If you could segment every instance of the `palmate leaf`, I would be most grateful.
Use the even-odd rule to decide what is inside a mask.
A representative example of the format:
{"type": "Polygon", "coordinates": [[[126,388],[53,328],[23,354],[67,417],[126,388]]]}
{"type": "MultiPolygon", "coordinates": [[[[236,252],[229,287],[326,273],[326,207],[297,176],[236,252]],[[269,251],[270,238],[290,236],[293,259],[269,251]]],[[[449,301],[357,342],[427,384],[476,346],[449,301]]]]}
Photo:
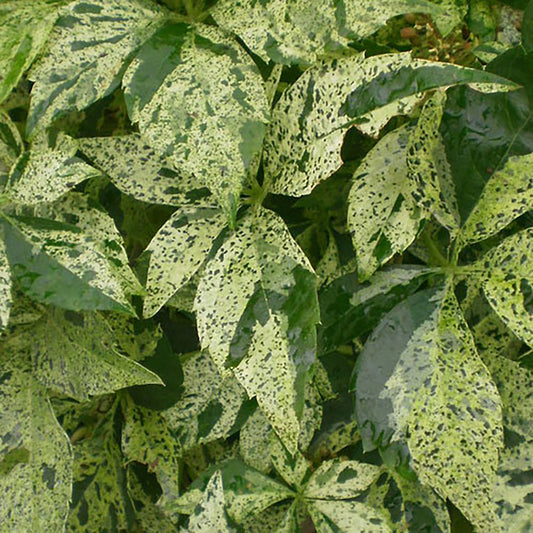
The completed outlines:
{"type": "MultiPolygon", "coordinates": [[[[8,353],[9,360],[3,358],[0,376],[0,488],[4,496],[0,511],[0,521],[3,528],[12,531],[64,532],[72,490],[72,450],[67,436],[55,418],[44,388],[36,381],[29,368],[14,354],[8,353]]],[[[5,345],[1,350],[6,354],[5,345]]]]}
{"type": "Polygon", "coordinates": [[[154,2],[143,0],[75,0],[63,8],[49,39],[49,45],[43,57],[31,71],[30,78],[34,83],[31,95],[31,102],[26,131],[31,135],[38,129],[44,129],[60,115],[70,111],[83,110],[96,101],[111,93],[118,85],[127,65],[127,61],[135,50],[155,29],[162,19],[163,13],[154,2]]]}
{"type": "Polygon", "coordinates": [[[199,186],[207,186],[217,198],[231,223],[235,219],[240,193],[246,179],[249,166],[261,148],[268,115],[268,106],[265,87],[258,69],[251,59],[234,39],[215,27],[179,23],[167,25],[155,33],[138,52],[125,75],[123,82],[128,112],[132,121],[138,123],[143,138],[161,155],[166,156],[181,173],[195,177],[199,186]]]}
{"type": "Polygon", "coordinates": [[[428,289],[410,297],[386,315],[365,346],[357,363],[356,397],[357,415],[366,449],[385,448],[392,443],[401,446],[410,454],[413,468],[422,483],[431,486],[444,498],[449,498],[473,524],[480,528],[489,527],[495,516],[491,493],[499,452],[502,445],[501,408],[500,398],[488,372],[477,354],[473,340],[451,290],[428,289]]]}
{"type": "Polygon", "coordinates": [[[407,161],[407,149],[412,128],[401,127],[384,136],[365,157],[353,175],[353,183],[348,200],[348,226],[351,232],[357,259],[358,276],[360,280],[368,279],[376,270],[396,253],[403,252],[415,239],[422,220],[427,216],[423,209],[419,208],[412,196],[413,185],[409,177],[407,161]]]}
{"type": "Polygon", "coordinates": [[[238,230],[227,239],[207,265],[199,284],[195,304],[199,335],[203,347],[207,349],[221,372],[226,373],[231,366],[250,397],[256,396],[259,404],[281,439],[292,453],[296,450],[300,430],[299,423],[304,408],[305,384],[314,362],[316,345],[315,324],[320,320],[316,292],[316,277],[307,259],[291,236],[282,219],[272,212],[260,207],[246,215],[240,222],[238,230]]]}
{"type": "MultiPolygon", "coordinates": [[[[411,58],[409,54],[395,54],[376,55],[365,59],[361,55],[330,61],[308,69],[282,96],[274,108],[271,121],[265,139],[265,186],[272,193],[296,196],[307,194],[321,181],[333,174],[342,164],[340,152],[346,130],[353,126],[363,125],[373,122],[373,114],[387,106],[388,118],[404,113],[405,99],[421,92],[452,85],[468,84],[484,92],[504,91],[516,89],[517,85],[502,78],[486,72],[453,65],[411,58]]],[[[386,122],[382,114],[377,116],[380,123],[386,122]]]]}
{"type": "Polygon", "coordinates": [[[0,27],[2,27],[2,33],[0,37],[0,104],[8,97],[10,93],[17,85],[25,71],[29,68],[44,46],[57,16],[58,6],[39,0],[29,3],[22,0],[8,0],[0,5],[0,27]]]}

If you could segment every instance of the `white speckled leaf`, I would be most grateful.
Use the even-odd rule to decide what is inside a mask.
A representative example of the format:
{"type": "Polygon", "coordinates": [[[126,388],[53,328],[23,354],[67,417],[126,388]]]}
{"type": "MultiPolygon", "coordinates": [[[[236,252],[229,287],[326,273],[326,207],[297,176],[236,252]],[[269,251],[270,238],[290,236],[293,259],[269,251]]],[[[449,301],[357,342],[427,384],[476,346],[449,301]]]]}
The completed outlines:
{"type": "Polygon", "coordinates": [[[8,324],[10,315],[12,300],[12,282],[10,268],[3,239],[0,239],[0,329],[5,329],[8,324]]]}
{"type": "Polygon", "coordinates": [[[198,444],[210,442],[220,438],[226,438],[240,429],[240,425],[246,420],[246,415],[254,409],[244,390],[233,376],[221,377],[209,355],[201,352],[186,355],[182,363],[184,377],[183,390],[177,403],[162,413],[169,427],[176,435],[176,439],[185,452],[198,444]]]}
{"type": "Polygon", "coordinates": [[[12,354],[10,362],[3,361],[0,373],[0,487],[3,497],[0,513],[1,529],[12,532],[38,531],[45,533],[54,533],[64,531],[72,489],[72,453],[67,435],[59,425],[53,413],[44,389],[33,377],[30,371],[16,364],[12,354]]]}
{"type": "Polygon", "coordinates": [[[361,463],[351,460],[347,461],[335,460],[324,461],[312,475],[305,489],[305,497],[309,499],[330,500],[338,500],[351,499],[355,498],[367,489],[379,476],[381,471],[379,467],[373,465],[361,463]]]}
{"type": "Polygon", "coordinates": [[[18,129],[9,116],[4,110],[0,108],[0,191],[4,189],[10,170],[15,163],[19,155],[25,148],[18,129]]]}
{"type": "Polygon", "coordinates": [[[253,61],[234,39],[215,27],[197,24],[193,27],[182,23],[164,26],[141,48],[125,75],[123,82],[129,114],[132,120],[137,123],[144,139],[160,154],[166,156],[181,173],[195,177],[199,186],[207,186],[217,198],[230,221],[234,221],[241,191],[247,177],[248,169],[253,159],[261,149],[265,128],[269,113],[265,87],[259,71],[253,61]],[[154,64],[161,65],[154,75],[154,64]]]}
{"type": "Polygon", "coordinates": [[[533,283],[533,273],[531,267],[533,256],[533,228],[528,228],[507,238],[497,247],[488,252],[484,258],[478,262],[482,272],[483,290],[491,306],[509,328],[520,338],[529,345],[533,347],[533,326],[531,302],[533,283]]]}
{"type": "Polygon", "coordinates": [[[121,192],[130,195],[138,200],[151,203],[180,206],[191,201],[194,197],[193,189],[198,188],[198,184],[194,178],[188,177],[170,168],[172,164],[157,153],[145,143],[138,134],[131,134],[126,136],[83,138],[78,140],[79,148],[94,164],[98,168],[105,172],[113,183],[121,192]]]}
{"type": "Polygon", "coordinates": [[[6,0],[0,7],[0,26],[2,30],[0,37],[0,105],[17,85],[25,71],[29,68],[44,46],[57,16],[57,6],[51,5],[41,0],[35,0],[31,2],[12,0],[6,0]]]}
{"type": "Polygon", "coordinates": [[[469,216],[462,229],[461,239],[465,243],[473,243],[487,238],[501,230],[513,220],[529,210],[533,209],[533,154],[510,157],[503,167],[492,175],[486,184],[480,197],[469,216]]]}
{"type": "Polygon", "coordinates": [[[348,200],[348,226],[351,232],[357,257],[358,275],[361,280],[367,279],[384,263],[396,253],[403,252],[416,237],[421,222],[424,218],[424,211],[417,206],[412,196],[406,158],[410,128],[399,128],[386,135],[377,144],[365,157],[355,173],[348,200]]]}
{"type": "Polygon", "coordinates": [[[33,368],[36,378],[45,386],[57,392],[81,401],[87,400],[89,396],[110,393],[129,386],[145,384],[162,384],[160,378],[155,374],[134,361],[115,352],[112,331],[102,316],[97,313],[78,313],[51,309],[27,332],[31,339],[33,368]]]}
{"type": "Polygon", "coordinates": [[[239,454],[247,464],[263,473],[268,474],[271,470],[273,465],[270,455],[269,447],[272,431],[272,427],[263,413],[260,409],[257,409],[247,420],[239,432],[239,454]]]}
{"type": "Polygon", "coordinates": [[[444,63],[414,59],[407,52],[374,56],[364,59],[362,55],[329,61],[307,70],[290,88],[285,91],[275,106],[265,140],[265,185],[270,192],[295,196],[307,194],[320,182],[335,172],[342,164],[340,152],[346,130],[363,123],[365,132],[372,127],[372,119],[384,124],[383,114],[377,111],[387,106],[389,118],[409,110],[411,106],[406,104],[405,99],[432,89],[460,84],[468,84],[487,92],[510,90],[517,88],[513,83],[483,71],[475,70],[444,63]]]}
{"type": "Polygon", "coordinates": [[[457,233],[460,223],[456,197],[451,174],[451,169],[447,159],[443,140],[439,130],[446,100],[446,92],[437,91],[424,105],[416,127],[410,136],[407,149],[407,165],[411,182],[411,192],[415,201],[432,215],[453,234],[457,233]]]}
{"type": "Polygon", "coordinates": [[[146,318],[153,315],[181,288],[187,283],[203,264],[209,253],[215,240],[226,225],[226,219],[218,208],[207,206],[185,207],[178,209],[160,229],[145,250],[150,254],[146,286],[147,294],[144,303],[143,313],[146,318]]]}
{"type": "Polygon", "coordinates": [[[270,437],[269,450],[272,463],[275,469],[287,484],[296,490],[302,487],[303,482],[310,469],[310,462],[298,451],[294,454],[290,454],[281,441],[274,432],[271,432],[270,437]]]}
{"type": "Polygon", "coordinates": [[[82,110],[110,93],[119,85],[121,77],[127,65],[127,60],[160,21],[162,13],[155,3],[144,0],[76,0],[63,8],[49,39],[49,45],[42,58],[30,72],[30,77],[34,83],[31,94],[31,103],[28,119],[27,130],[30,135],[37,129],[45,129],[60,115],[70,111],[82,110]]]}
{"type": "Polygon", "coordinates": [[[31,148],[29,152],[23,155],[9,176],[6,192],[13,201],[25,205],[33,205],[43,202],[50,202],[56,200],[82,181],[102,175],[99,171],[93,168],[75,156],[78,148],[76,140],[64,135],[60,135],[54,148],[39,145],[31,148]]]}

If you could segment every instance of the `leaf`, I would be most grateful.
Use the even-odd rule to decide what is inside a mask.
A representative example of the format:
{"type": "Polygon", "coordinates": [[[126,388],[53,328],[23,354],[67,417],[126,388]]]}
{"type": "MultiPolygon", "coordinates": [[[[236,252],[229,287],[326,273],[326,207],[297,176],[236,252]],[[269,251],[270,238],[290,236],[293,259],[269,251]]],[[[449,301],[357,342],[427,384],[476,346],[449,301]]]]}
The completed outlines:
{"type": "Polygon", "coordinates": [[[266,209],[258,208],[255,212],[249,213],[240,222],[239,227],[220,248],[208,264],[199,284],[195,304],[199,336],[204,349],[208,350],[220,371],[227,373],[227,367],[233,367],[235,374],[251,398],[255,395],[261,408],[291,453],[296,451],[299,427],[304,405],[305,383],[313,364],[315,349],[315,325],[319,319],[316,291],[316,277],[307,259],[290,235],[282,219],[266,209]]]}
{"type": "Polygon", "coordinates": [[[50,202],[56,200],[75,186],[85,180],[100,176],[100,172],[87,164],[75,156],[78,148],[76,140],[62,134],[56,142],[55,148],[38,145],[23,155],[9,176],[6,192],[13,201],[25,205],[33,205],[43,202],[50,202]]]}
{"type": "Polygon", "coordinates": [[[134,361],[122,356],[115,351],[112,332],[102,316],[96,313],[79,313],[50,309],[28,332],[31,342],[32,359],[35,376],[43,385],[55,391],[73,398],[81,402],[88,400],[90,396],[110,393],[133,385],[151,383],[162,383],[158,376],[134,361]]]}
{"type": "Polygon", "coordinates": [[[174,212],[170,218],[161,228],[151,241],[146,250],[149,255],[149,265],[146,284],[147,296],[144,303],[144,316],[148,317],[153,315],[181,288],[189,281],[202,265],[210,252],[217,237],[226,225],[226,221],[221,212],[216,207],[212,207],[207,206],[183,207],[174,212]]]}
{"type": "Polygon", "coordinates": [[[63,8],[51,35],[47,51],[30,73],[30,78],[34,83],[31,94],[31,102],[27,126],[27,134],[32,135],[48,126],[59,116],[71,111],[80,111],[109,94],[117,87],[127,66],[127,61],[145,38],[149,36],[162,17],[162,13],[153,2],[142,0],[75,0],[63,8]]]}
{"type": "Polygon", "coordinates": [[[265,87],[259,72],[252,60],[234,40],[217,28],[198,24],[193,27],[183,23],[166,25],[155,33],[140,49],[125,75],[123,83],[129,115],[133,122],[138,123],[143,138],[160,154],[167,157],[179,172],[196,178],[198,184],[209,188],[220,203],[232,226],[235,219],[240,194],[246,179],[248,168],[255,155],[261,150],[268,110],[265,87]]]}
{"type": "Polygon", "coordinates": [[[533,154],[510,157],[501,169],[496,171],[488,180],[478,201],[471,212],[462,229],[460,240],[466,244],[483,240],[495,234],[506,226],[513,220],[533,207],[533,154]]]}
{"type": "Polygon", "coordinates": [[[471,522],[481,528],[486,527],[495,516],[490,493],[502,440],[500,399],[489,373],[478,356],[470,333],[451,290],[430,289],[412,296],[389,313],[367,342],[357,362],[356,402],[358,418],[366,450],[378,446],[386,447],[390,442],[408,447],[414,469],[422,483],[430,486],[444,498],[449,498],[471,522]]]}
{"type": "Polygon", "coordinates": [[[272,469],[272,459],[270,455],[270,444],[272,431],[272,427],[263,413],[260,409],[256,409],[248,418],[239,433],[239,454],[246,464],[267,475],[272,469]]]}
{"type": "Polygon", "coordinates": [[[11,168],[24,148],[23,142],[16,126],[5,111],[0,108],[0,189],[3,191],[11,168]]]}
{"type": "Polygon", "coordinates": [[[271,432],[269,450],[273,466],[278,473],[289,486],[296,490],[302,487],[304,481],[310,469],[310,465],[306,458],[298,451],[294,454],[290,454],[286,448],[276,435],[277,434],[271,432]]]}
{"type": "Polygon", "coordinates": [[[412,185],[409,179],[406,157],[411,128],[398,128],[382,138],[377,144],[365,157],[354,174],[353,183],[348,200],[348,226],[351,232],[357,259],[358,274],[360,280],[368,279],[377,269],[395,254],[404,251],[416,238],[421,222],[425,217],[425,213],[418,207],[412,197],[412,185]]]}
{"type": "Polygon", "coordinates": [[[80,231],[77,227],[45,219],[26,217],[22,218],[11,218],[12,223],[3,223],[5,243],[12,274],[25,294],[43,303],[55,305],[76,311],[83,310],[118,310],[132,314],[133,311],[123,292],[119,282],[114,276],[114,271],[107,258],[99,249],[100,245],[80,231]]]}
{"type": "Polygon", "coordinates": [[[64,531],[72,489],[72,453],[67,436],[58,423],[53,413],[44,389],[33,377],[30,371],[15,360],[12,354],[10,361],[3,361],[0,375],[0,488],[4,497],[0,512],[0,520],[3,528],[12,531],[64,531]]]}
{"type": "Polygon", "coordinates": [[[194,179],[189,179],[171,168],[171,163],[159,155],[143,141],[139,134],[132,134],[123,136],[84,138],[78,140],[80,150],[99,168],[107,174],[112,182],[121,192],[141,201],[151,203],[178,206],[191,202],[195,195],[191,191],[199,186],[194,179]]]}
{"type": "Polygon", "coordinates": [[[434,95],[425,103],[415,129],[410,136],[407,151],[407,165],[411,182],[411,192],[414,199],[419,205],[429,212],[445,227],[453,234],[457,233],[460,222],[456,198],[449,164],[447,160],[445,149],[439,129],[446,101],[446,96],[444,92],[436,91],[434,95]]]}
{"type": "Polygon", "coordinates": [[[185,451],[198,444],[210,442],[220,438],[226,438],[240,429],[254,408],[253,404],[249,401],[244,390],[233,376],[222,378],[208,354],[197,352],[184,357],[182,365],[184,375],[183,390],[179,399],[173,406],[163,412],[163,416],[171,430],[175,433],[175,437],[181,448],[185,451]]]}
{"type": "Polygon", "coordinates": [[[513,235],[504,240],[499,246],[489,251],[478,263],[481,269],[481,275],[483,290],[491,306],[509,328],[520,338],[529,345],[533,346],[533,332],[531,302],[531,291],[533,284],[533,277],[530,269],[533,238],[533,228],[529,228],[513,235]]]}
{"type": "Polygon", "coordinates": [[[310,193],[315,186],[335,172],[342,164],[340,152],[345,133],[350,127],[368,123],[372,113],[388,105],[390,118],[403,112],[405,105],[404,99],[422,92],[452,84],[468,84],[482,91],[491,92],[516,88],[513,83],[488,73],[448,64],[411,58],[409,54],[395,54],[373,56],[365,59],[361,55],[326,62],[307,70],[281,97],[274,108],[270,125],[265,138],[265,186],[270,193],[300,196],[310,193]]]}
{"type": "Polygon", "coordinates": [[[5,329],[7,326],[9,321],[12,303],[12,279],[9,265],[5,245],[3,239],[0,239],[0,329],[5,329]]]}
{"type": "Polygon", "coordinates": [[[530,1],[525,10],[523,15],[522,26],[522,44],[527,52],[533,51],[533,5],[530,1]]]}
{"type": "Polygon", "coordinates": [[[37,0],[29,4],[23,1],[7,0],[0,8],[0,25],[2,29],[2,35],[0,39],[0,105],[18,84],[22,76],[40,53],[47,40],[57,15],[57,6],[51,5],[41,0],[37,0]]]}

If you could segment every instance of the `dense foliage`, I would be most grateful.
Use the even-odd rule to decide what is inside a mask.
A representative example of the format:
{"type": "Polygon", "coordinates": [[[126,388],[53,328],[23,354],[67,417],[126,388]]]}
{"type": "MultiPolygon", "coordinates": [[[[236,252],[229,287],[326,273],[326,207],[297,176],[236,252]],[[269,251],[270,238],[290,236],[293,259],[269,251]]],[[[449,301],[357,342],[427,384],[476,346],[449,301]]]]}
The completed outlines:
{"type": "Polygon", "coordinates": [[[531,532],[533,526],[533,1],[465,0],[4,0],[0,6],[0,259],[0,530],[8,532],[230,532],[531,532]]]}

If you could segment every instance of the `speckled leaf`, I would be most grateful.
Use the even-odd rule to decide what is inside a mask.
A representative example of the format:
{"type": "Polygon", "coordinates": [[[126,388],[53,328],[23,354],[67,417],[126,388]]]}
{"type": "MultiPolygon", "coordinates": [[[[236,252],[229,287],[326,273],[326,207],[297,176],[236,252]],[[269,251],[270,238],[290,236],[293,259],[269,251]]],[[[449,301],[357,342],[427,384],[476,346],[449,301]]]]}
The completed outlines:
{"type": "MultiPolygon", "coordinates": [[[[282,96],[274,108],[271,121],[265,139],[265,165],[266,187],[270,192],[295,196],[307,194],[320,182],[335,172],[342,164],[340,152],[346,130],[361,123],[368,126],[372,113],[388,105],[391,117],[404,112],[406,98],[431,89],[461,84],[469,84],[479,90],[490,92],[516,89],[516,85],[502,78],[486,72],[443,63],[411,58],[409,54],[396,53],[374,56],[364,59],[362,55],[330,61],[308,69],[282,96]]],[[[383,122],[381,114],[378,119],[383,122]]]]}
{"type": "Polygon", "coordinates": [[[79,148],[93,163],[97,167],[107,174],[112,182],[120,191],[133,197],[138,200],[150,203],[179,206],[191,202],[195,197],[193,190],[198,187],[196,180],[179,173],[171,168],[171,163],[157,153],[144,142],[138,133],[125,136],[83,138],[78,140],[79,148]]]}
{"type": "Polygon", "coordinates": [[[110,393],[120,389],[134,385],[155,383],[161,384],[160,378],[146,368],[115,351],[112,331],[102,316],[97,313],[75,313],[70,311],[64,312],[57,309],[51,309],[27,332],[32,340],[32,359],[35,376],[45,386],[57,392],[82,401],[88,400],[89,396],[110,393]]]}
{"type": "Polygon", "coordinates": [[[43,129],[49,125],[60,115],[70,111],[82,110],[110,93],[119,85],[121,77],[127,66],[127,60],[160,21],[162,14],[155,3],[144,0],[74,0],[62,10],[49,40],[49,45],[43,57],[30,72],[30,77],[34,83],[31,94],[31,102],[26,131],[31,135],[36,129],[43,129]]]}
{"type": "Polygon", "coordinates": [[[166,156],[181,173],[195,177],[199,185],[207,186],[217,199],[233,225],[241,191],[251,162],[261,149],[268,113],[268,105],[264,83],[255,64],[235,40],[217,28],[198,24],[193,27],[183,23],[166,25],[152,36],[139,51],[125,75],[123,82],[130,119],[138,124],[142,135],[159,154],[166,156]],[[154,75],[154,63],[158,67],[154,75]]]}
{"type": "Polygon", "coordinates": [[[41,0],[35,0],[30,3],[18,0],[6,0],[0,7],[0,26],[2,30],[0,38],[0,105],[17,85],[25,71],[29,68],[44,46],[57,16],[57,7],[41,0]]]}
{"type": "Polygon", "coordinates": [[[123,453],[128,461],[135,461],[147,465],[148,471],[155,473],[163,492],[160,502],[164,502],[178,497],[180,490],[180,482],[181,476],[179,458],[181,450],[177,439],[160,412],[149,409],[136,405],[129,399],[125,397],[123,407],[125,422],[122,430],[121,441],[123,453]]]}
{"type": "Polygon", "coordinates": [[[14,532],[33,531],[52,533],[64,531],[72,489],[72,453],[67,435],[59,425],[53,413],[44,389],[33,377],[29,370],[17,365],[12,359],[8,362],[2,362],[2,369],[0,373],[0,489],[4,495],[0,510],[1,529],[14,532]]]}
{"type": "Polygon", "coordinates": [[[210,442],[220,438],[225,438],[238,431],[254,408],[254,404],[248,400],[245,391],[233,376],[221,377],[210,357],[206,353],[198,352],[184,356],[182,366],[184,375],[183,390],[177,403],[163,412],[163,416],[184,452],[198,444],[210,442]]]}
{"type": "Polygon", "coordinates": [[[5,329],[8,324],[10,315],[12,300],[12,281],[10,269],[5,246],[3,239],[0,239],[0,329],[5,329]]]}
{"type": "Polygon", "coordinates": [[[313,500],[308,502],[307,506],[317,533],[351,533],[356,531],[367,533],[388,533],[389,530],[386,524],[386,518],[384,515],[367,504],[356,501],[313,500]]]}
{"type": "Polygon", "coordinates": [[[18,157],[24,149],[24,145],[19,132],[16,126],[5,111],[0,108],[0,190],[3,190],[7,181],[10,170],[15,163],[18,157]]]}
{"type": "Polygon", "coordinates": [[[56,200],[82,181],[102,175],[99,171],[93,168],[75,156],[78,148],[76,140],[64,135],[59,135],[55,147],[50,147],[38,145],[22,156],[9,176],[6,192],[13,201],[25,205],[33,205],[43,202],[50,202],[56,200]]]}
{"type": "Polygon", "coordinates": [[[21,217],[13,220],[14,224],[4,223],[3,227],[8,259],[12,270],[12,274],[25,294],[43,303],[56,305],[70,310],[118,310],[133,314],[133,310],[125,296],[120,281],[115,278],[115,269],[100,249],[101,245],[72,225],[40,218],[21,217]]]}
{"type": "Polygon", "coordinates": [[[269,450],[273,466],[278,473],[289,486],[297,490],[302,486],[303,482],[310,470],[310,464],[304,456],[298,451],[294,454],[290,454],[276,434],[272,432],[270,436],[269,450]]]}
{"type": "Polygon", "coordinates": [[[269,448],[272,431],[272,427],[263,413],[260,409],[256,409],[254,413],[249,417],[239,432],[239,454],[246,464],[267,475],[271,471],[273,466],[269,448]]]}
{"type": "Polygon", "coordinates": [[[313,473],[305,490],[305,497],[309,499],[330,500],[346,500],[355,498],[360,495],[376,480],[380,473],[380,468],[376,466],[355,461],[343,461],[336,459],[334,460],[324,461],[317,470],[313,473]]]}
{"type": "Polygon", "coordinates": [[[416,237],[421,221],[425,218],[424,211],[417,206],[412,196],[412,185],[409,179],[406,159],[409,136],[411,129],[403,127],[393,131],[381,139],[378,143],[365,157],[355,172],[348,200],[348,226],[351,232],[357,257],[358,276],[362,280],[367,279],[383,264],[395,254],[402,252],[411,244],[416,237]]]}
{"type": "Polygon", "coordinates": [[[161,228],[151,241],[146,250],[150,257],[146,285],[147,295],[145,299],[143,313],[145,317],[152,316],[181,288],[190,280],[204,262],[213,246],[215,240],[227,223],[221,211],[215,207],[207,206],[183,207],[177,210],[161,228]]]}
{"type": "Polygon", "coordinates": [[[295,451],[304,404],[306,378],[311,370],[315,355],[315,325],[319,319],[316,291],[316,277],[307,259],[291,236],[282,219],[270,211],[259,208],[241,220],[238,230],[224,243],[207,266],[199,285],[195,305],[199,335],[204,348],[208,349],[220,371],[227,373],[227,367],[233,367],[236,375],[251,397],[255,396],[270,422],[291,453],[295,451]]]}
{"type": "Polygon", "coordinates": [[[504,322],[516,335],[529,345],[533,347],[533,327],[531,303],[531,292],[533,285],[533,274],[531,268],[531,264],[533,256],[533,228],[528,228],[506,239],[497,247],[491,250],[478,264],[482,269],[483,289],[489,303],[504,322]]]}
{"type": "Polygon", "coordinates": [[[533,154],[510,157],[503,167],[492,175],[486,184],[478,202],[471,212],[462,229],[461,238],[462,242],[467,243],[476,242],[487,238],[501,230],[513,220],[529,210],[533,209],[533,154]]]}
{"type": "Polygon", "coordinates": [[[216,531],[222,533],[230,533],[236,530],[230,526],[225,510],[224,488],[220,471],[216,471],[209,481],[201,500],[189,518],[188,529],[189,533],[207,533],[212,531],[216,531]]]}
{"type": "Polygon", "coordinates": [[[412,196],[417,203],[431,214],[454,235],[457,231],[460,223],[456,197],[449,164],[447,158],[443,141],[439,129],[446,101],[446,94],[438,90],[424,105],[415,130],[410,134],[407,150],[407,164],[412,196]]]}

